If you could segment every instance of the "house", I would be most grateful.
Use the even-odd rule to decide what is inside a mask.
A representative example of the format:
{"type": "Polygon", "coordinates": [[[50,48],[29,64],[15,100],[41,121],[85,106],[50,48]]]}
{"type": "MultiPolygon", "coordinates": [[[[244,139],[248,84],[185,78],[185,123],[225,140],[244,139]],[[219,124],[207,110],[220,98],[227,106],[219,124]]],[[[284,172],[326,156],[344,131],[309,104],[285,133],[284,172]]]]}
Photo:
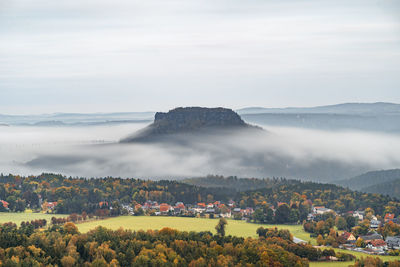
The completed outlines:
{"type": "Polygon", "coordinates": [[[340,236],[347,242],[345,243],[354,243],[356,240],[355,236],[351,233],[346,231],[340,236]]]}
{"type": "Polygon", "coordinates": [[[333,210],[326,208],[323,206],[317,206],[313,208],[313,213],[316,214],[323,214],[328,213],[333,211],[333,210]]]}
{"type": "Polygon", "coordinates": [[[129,206],[131,205],[125,204],[123,204],[121,205],[122,209],[126,210],[130,215],[134,215],[134,211],[133,207],[129,206]]]}
{"type": "Polygon", "coordinates": [[[381,221],[374,219],[370,221],[370,228],[375,229],[379,228],[380,224],[381,226],[381,221]]]}
{"type": "Polygon", "coordinates": [[[364,240],[366,244],[367,243],[368,243],[375,240],[383,240],[383,239],[382,235],[375,233],[372,234],[358,237],[364,240]]]}
{"type": "Polygon", "coordinates": [[[206,213],[213,213],[214,214],[215,213],[215,209],[213,208],[207,208],[206,211],[206,213]]]}
{"type": "Polygon", "coordinates": [[[235,213],[240,213],[241,211],[241,209],[239,208],[234,208],[233,211],[235,213]]]}
{"type": "Polygon", "coordinates": [[[353,217],[358,218],[359,221],[360,219],[360,221],[364,219],[365,213],[364,211],[356,211],[353,213],[353,217]]]}
{"type": "Polygon", "coordinates": [[[99,207],[102,208],[108,207],[108,202],[104,201],[105,202],[99,202],[99,207]]]}
{"type": "Polygon", "coordinates": [[[183,202],[178,202],[175,204],[175,208],[182,210],[185,210],[185,206],[183,202]]]}
{"type": "Polygon", "coordinates": [[[206,208],[206,204],[204,203],[197,203],[197,206],[201,208],[206,208]]]}
{"type": "Polygon", "coordinates": [[[168,213],[168,212],[173,210],[173,209],[169,204],[165,203],[161,203],[159,206],[159,212],[160,210],[161,214],[165,214],[168,213]]]}
{"type": "Polygon", "coordinates": [[[389,236],[386,238],[386,242],[389,248],[394,249],[400,249],[400,236],[389,236]]]}
{"type": "Polygon", "coordinates": [[[247,207],[244,211],[244,215],[247,216],[249,216],[253,214],[254,212],[253,208],[249,207],[247,207]]]}
{"type": "Polygon", "coordinates": [[[45,212],[49,212],[53,211],[56,206],[57,206],[57,202],[47,202],[45,201],[42,205],[42,211],[45,212]]]}
{"type": "Polygon", "coordinates": [[[55,202],[47,202],[47,208],[50,209],[54,209],[57,205],[59,203],[55,202]]]}
{"type": "Polygon", "coordinates": [[[387,213],[384,218],[384,222],[386,223],[390,221],[393,221],[395,217],[395,215],[391,213],[387,213]]]}
{"type": "Polygon", "coordinates": [[[177,202],[175,205],[174,209],[174,213],[177,214],[184,213],[186,209],[186,208],[183,202],[177,202]]]}
{"type": "Polygon", "coordinates": [[[8,208],[9,204],[7,201],[1,200],[0,201],[2,204],[2,205],[5,209],[9,209],[9,206],[8,208]]]}
{"type": "Polygon", "coordinates": [[[383,252],[387,250],[387,243],[383,240],[380,239],[376,240],[372,240],[368,243],[366,247],[371,249],[374,250],[379,253],[379,252],[383,252]]]}

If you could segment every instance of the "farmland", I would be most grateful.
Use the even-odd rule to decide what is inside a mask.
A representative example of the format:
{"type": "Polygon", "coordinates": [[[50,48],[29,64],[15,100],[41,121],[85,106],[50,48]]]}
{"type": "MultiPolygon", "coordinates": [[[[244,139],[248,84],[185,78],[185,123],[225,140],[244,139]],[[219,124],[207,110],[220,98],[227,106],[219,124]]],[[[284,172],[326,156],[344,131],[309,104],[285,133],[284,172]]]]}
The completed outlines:
{"type": "Polygon", "coordinates": [[[69,215],[53,214],[36,213],[20,212],[21,213],[13,212],[0,212],[0,223],[12,222],[18,225],[19,226],[21,222],[23,222],[40,219],[46,219],[49,224],[51,217],[66,217],[69,215]]]}
{"type": "MultiPolygon", "coordinates": [[[[160,229],[164,227],[168,227],[184,231],[207,231],[216,232],[214,228],[217,223],[217,219],[194,218],[172,217],[138,216],[120,216],[101,220],[91,221],[77,224],[79,231],[85,233],[99,226],[101,226],[115,230],[120,228],[136,230],[160,229]]],[[[279,229],[287,229],[296,237],[315,244],[315,239],[310,238],[309,234],[304,231],[301,225],[272,225],[247,223],[244,221],[228,220],[227,230],[227,234],[244,237],[257,237],[256,231],[258,227],[262,226],[266,228],[276,227],[279,229]]],[[[33,213],[0,213],[0,223],[13,222],[18,225],[23,221],[29,221],[39,219],[45,219],[49,222],[52,217],[65,217],[68,215],[33,213]]],[[[352,262],[311,262],[309,266],[314,267],[324,266],[322,267],[339,266],[349,266],[352,262]]],[[[362,253],[338,249],[334,251],[349,253],[359,257],[368,255],[362,253]]],[[[378,256],[383,260],[399,260],[400,257],[382,256],[378,256]]]]}
{"type": "MultiPolygon", "coordinates": [[[[191,218],[173,217],[137,216],[139,217],[129,216],[121,216],[118,217],[78,224],[78,227],[81,232],[86,232],[98,226],[101,226],[115,230],[121,228],[135,230],[160,229],[164,227],[174,228],[183,231],[210,231],[216,233],[214,228],[217,223],[216,219],[191,218]]],[[[264,225],[243,222],[245,221],[228,220],[227,230],[227,234],[244,237],[257,237],[256,231],[258,227],[262,226],[265,228],[277,227],[279,229],[287,229],[296,237],[306,241],[311,241],[312,244],[316,244],[315,239],[311,238],[309,234],[304,231],[301,225],[264,225]]],[[[349,266],[352,262],[311,262],[310,267],[317,267],[321,266],[325,267],[336,266],[349,266]]],[[[354,255],[357,257],[367,257],[367,254],[345,250],[335,249],[335,251],[349,253],[354,255]]],[[[382,256],[378,256],[383,260],[399,260],[400,257],[382,256]]]]}
{"type": "MultiPolygon", "coordinates": [[[[217,219],[192,218],[174,217],[165,217],[143,216],[133,217],[135,216],[121,216],[103,220],[93,221],[79,224],[78,227],[81,232],[86,232],[100,225],[114,230],[122,227],[126,229],[136,230],[159,229],[164,227],[168,227],[184,231],[210,231],[216,233],[214,228],[218,221],[217,219]]],[[[292,234],[299,238],[307,241],[311,240],[308,233],[304,232],[301,225],[264,225],[249,223],[244,222],[246,221],[229,220],[227,227],[227,234],[244,237],[257,237],[256,231],[260,226],[267,227],[276,227],[280,229],[286,229],[290,230],[292,234]]]]}

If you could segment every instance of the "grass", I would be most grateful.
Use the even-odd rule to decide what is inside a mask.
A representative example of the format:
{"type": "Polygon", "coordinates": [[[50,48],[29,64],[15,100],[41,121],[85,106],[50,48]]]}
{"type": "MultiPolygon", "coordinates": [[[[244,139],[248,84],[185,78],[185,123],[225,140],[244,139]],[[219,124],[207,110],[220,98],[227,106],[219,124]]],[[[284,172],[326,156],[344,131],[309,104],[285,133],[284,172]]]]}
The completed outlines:
{"type": "MultiPolygon", "coordinates": [[[[219,220],[215,219],[195,218],[172,217],[137,216],[122,216],[118,217],[78,224],[78,227],[81,232],[86,232],[100,225],[115,230],[121,227],[125,229],[137,230],[160,229],[164,227],[168,227],[180,230],[181,231],[210,231],[214,233],[216,232],[214,228],[219,220]]],[[[232,235],[246,237],[257,237],[256,230],[261,225],[247,223],[242,221],[229,220],[226,230],[228,235],[232,235]]]]}
{"type": "Polygon", "coordinates": [[[310,262],[310,267],[347,267],[354,264],[354,262],[310,262]]]}
{"type": "Polygon", "coordinates": [[[48,223],[49,223],[52,217],[65,217],[69,215],[53,214],[34,213],[24,212],[19,213],[5,212],[0,212],[0,223],[12,222],[18,225],[18,226],[24,221],[28,221],[40,219],[46,219],[48,223]]]}
{"type": "MultiPolygon", "coordinates": [[[[168,227],[184,231],[210,231],[214,233],[216,232],[214,228],[217,223],[218,219],[189,218],[177,217],[133,216],[121,216],[102,220],[94,221],[83,223],[77,225],[80,231],[85,233],[93,229],[98,226],[101,226],[115,230],[120,228],[136,230],[160,229],[164,227],[168,227]]],[[[226,231],[227,235],[232,235],[244,237],[257,237],[256,231],[258,227],[262,226],[265,228],[277,227],[279,229],[287,229],[296,237],[306,241],[310,241],[314,246],[316,243],[315,239],[310,237],[310,235],[304,231],[301,225],[264,225],[243,222],[245,221],[228,220],[226,231]]],[[[311,262],[309,267],[317,267],[321,266],[325,267],[336,266],[340,267],[352,265],[354,262],[311,262]]],[[[347,253],[355,255],[357,258],[366,257],[369,255],[362,253],[339,249],[335,249],[335,251],[347,253]]],[[[400,257],[386,256],[377,256],[386,261],[400,260],[400,257]]]]}
{"type": "MultiPolygon", "coordinates": [[[[164,227],[168,227],[184,231],[210,231],[214,233],[216,232],[214,228],[217,223],[218,219],[195,218],[150,216],[121,216],[103,220],[93,221],[79,224],[78,227],[81,232],[86,232],[100,225],[115,230],[121,227],[127,229],[136,230],[159,229],[164,227]]],[[[303,230],[302,225],[280,225],[256,224],[235,220],[228,220],[226,231],[227,235],[232,235],[244,237],[257,237],[256,231],[260,226],[267,228],[277,227],[279,229],[287,229],[295,236],[303,240],[315,243],[315,239],[309,237],[311,236],[303,230]]]]}
{"type": "MultiPolygon", "coordinates": [[[[184,231],[207,231],[216,232],[214,228],[219,219],[189,218],[178,217],[128,216],[121,216],[107,219],[87,222],[78,224],[79,231],[84,233],[98,226],[101,226],[115,230],[120,228],[136,230],[160,229],[164,227],[168,227],[184,231]]],[[[310,235],[304,231],[301,225],[276,225],[256,224],[233,220],[228,220],[228,224],[225,232],[230,235],[245,237],[257,237],[256,230],[261,226],[265,228],[277,227],[279,229],[287,229],[296,237],[306,241],[310,241],[314,246],[316,243],[315,239],[310,237],[310,235]]],[[[12,213],[0,212],[0,223],[13,222],[19,225],[23,221],[29,221],[37,219],[45,219],[49,222],[52,217],[65,217],[69,215],[34,213],[24,212],[26,213],[12,213]]],[[[310,267],[342,267],[351,265],[354,262],[310,262],[310,267]]],[[[359,252],[339,249],[333,249],[337,252],[342,252],[352,254],[358,258],[365,257],[369,255],[359,252]]],[[[373,256],[379,257],[384,261],[400,260],[400,256],[373,256]]]]}

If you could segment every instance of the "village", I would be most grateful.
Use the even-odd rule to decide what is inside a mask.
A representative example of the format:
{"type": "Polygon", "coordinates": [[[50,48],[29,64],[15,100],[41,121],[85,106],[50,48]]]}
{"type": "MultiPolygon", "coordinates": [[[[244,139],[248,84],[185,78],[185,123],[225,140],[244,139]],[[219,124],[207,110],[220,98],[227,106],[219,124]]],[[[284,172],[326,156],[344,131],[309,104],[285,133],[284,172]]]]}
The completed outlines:
{"type": "MultiPolygon", "coordinates": [[[[394,213],[388,213],[382,218],[366,212],[367,211],[351,211],[341,214],[323,206],[312,206],[311,202],[311,208],[306,220],[302,223],[310,222],[317,223],[327,218],[352,217],[356,223],[355,227],[360,224],[368,223],[368,228],[365,234],[358,234],[351,230],[355,228],[349,230],[337,231],[336,236],[339,248],[360,252],[373,255],[387,255],[390,253],[399,253],[400,249],[400,236],[384,236],[379,233],[385,225],[391,225],[400,228],[400,217],[395,217],[394,213]]],[[[258,208],[254,209],[250,207],[241,208],[236,205],[235,201],[231,200],[226,203],[219,201],[210,202],[210,203],[201,202],[193,204],[186,204],[182,202],[178,202],[173,205],[149,200],[141,204],[138,203],[133,205],[125,204],[120,204],[115,202],[111,203],[104,201],[98,203],[98,208],[94,215],[99,217],[125,215],[138,216],[142,215],[153,216],[177,216],[181,217],[214,218],[225,218],[237,220],[243,220],[250,223],[257,222],[256,215],[258,208]]],[[[55,213],[58,202],[53,202],[41,201],[41,213],[55,213]]],[[[269,207],[275,215],[277,209],[286,203],[278,202],[276,210],[273,205],[269,207]]],[[[9,203],[0,199],[1,206],[7,211],[9,203]]],[[[306,241],[296,238],[294,242],[306,242],[306,241]]],[[[296,224],[301,224],[301,221],[297,221],[296,224]]],[[[312,232],[310,236],[316,237],[312,232]]]]}
{"type": "MultiPolygon", "coordinates": [[[[345,218],[352,217],[355,219],[356,225],[368,222],[368,228],[365,234],[357,234],[350,230],[337,231],[337,240],[339,240],[339,248],[375,255],[387,255],[394,252],[398,253],[400,249],[400,236],[384,236],[378,232],[386,225],[393,225],[400,228],[400,217],[395,217],[394,213],[387,213],[383,218],[370,214],[366,214],[366,211],[351,211],[341,214],[323,206],[311,206],[311,209],[307,216],[306,222],[318,222],[329,217],[334,218],[341,217],[345,218]]],[[[99,202],[96,216],[108,216],[125,215],[138,216],[142,215],[155,216],[177,216],[181,217],[214,218],[225,218],[250,222],[255,222],[256,210],[250,207],[241,208],[236,205],[235,201],[231,200],[226,203],[220,201],[216,201],[208,203],[201,202],[193,204],[186,204],[182,202],[178,202],[173,205],[149,200],[141,204],[138,203],[134,205],[110,203],[106,201],[99,202]]],[[[44,201],[41,205],[43,213],[53,213],[57,205],[57,202],[48,202],[44,201]]],[[[8,203],[4,200],[0,200],[4,208],[8,208],[8,203]]],[[[295,238],[295,242],[306,242],[301,239],[295,238]]],[[[275,215],[276,209],[272,206],[270,207],[275,215]]],[[[284,204],[287,204],[278,202],[277,208],[284,204]]],[[[296,224],[302,224],[299,220],[296,224]]]]}

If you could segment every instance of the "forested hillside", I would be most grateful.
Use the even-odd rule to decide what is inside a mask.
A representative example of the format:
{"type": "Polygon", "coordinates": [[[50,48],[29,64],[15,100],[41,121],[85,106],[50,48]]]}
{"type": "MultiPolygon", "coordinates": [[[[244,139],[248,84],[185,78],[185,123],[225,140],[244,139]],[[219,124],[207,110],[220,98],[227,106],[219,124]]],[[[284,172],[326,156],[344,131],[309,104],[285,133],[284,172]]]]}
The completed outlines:
{"type": "Polygon", "coordinates": [[[342,180],[337,182],[337,184],[355,190],[364,192],[375,193],[383,194],[388,195],[395,197],[399,197],[400,185],[400,169],[394,169],[390,170],[373,171],[348,179],[342,180]]]}
{"type": "MultiPolygon", "coordinates": [[[[376,214],[383,215],[389,211],[400,215],[400,203],[391,197],[378,194],[362,193],[334,185],[283,179],[262,180],[246,179],[242,181],[236,181],[237,185],[244,184],[250,185],[254,184],[259,185],[264,183],[266,187],[254,190],[237,192],[235,189],[222,187],[206,187],[208,179],[202,181],[203,186],[191,185],[177,181],[158,181],[134,179],[125,179],[108,177],[100,179],[71,178],[50,174],[41,174],[43,175],[25,177],[9,175],[0,177],[0,199],[8,201],[8,208],[12,211],[22,211],[27,208],[40,209],[41,204],[49,202],[55,203],[54,212],[67,214],[74,213],[94,213],[104,208],[104,202],[110,209],[110,215],[120,215],[122,204],[131,205],[142,204],[147,201],[155,201],[159,203],[166,203],[173,205],[177,202],[182,202],[186,204],[196,204],[200,202],[210,203],[217,201],[227,202],[232,201],[240,208],[251,208],[277,206],[281,203],[286,203],[295,209],[304,207],[303,213],[308,212],[311,204],[325,206],[339,212],[353,211],[358,209],[373,208],[376,214]]],[[[237,178],[224,178],[220,177],[217,184],[223,186],[237,178]]]]}

